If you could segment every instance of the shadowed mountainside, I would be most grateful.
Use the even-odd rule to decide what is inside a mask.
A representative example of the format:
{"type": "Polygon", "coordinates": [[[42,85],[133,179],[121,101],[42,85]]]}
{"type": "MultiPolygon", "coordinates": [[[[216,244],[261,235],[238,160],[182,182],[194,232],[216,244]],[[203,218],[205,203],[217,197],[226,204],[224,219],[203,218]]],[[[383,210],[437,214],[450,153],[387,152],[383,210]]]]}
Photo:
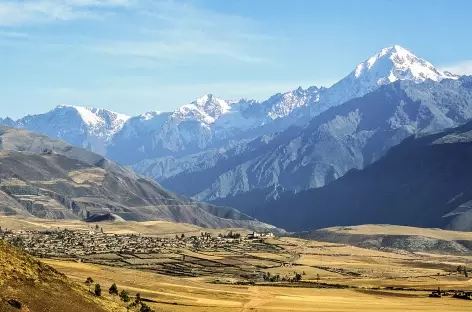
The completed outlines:
{"type": "Polygon", "coordinates": [[[412,136],[390,150],[385,157],[362,170],[352,170],[343,177],[324,187],[303,191],[296,194],[286,192],[281,195],[280,199],[247,209],[246,212],[261,220],[292,231],[308,230],[333,226],[342,226],[364,224],[391,224],[421,227],[437,227],[449,229],[468,231],[472,230],[472,191],[470,187],[472,172],[470,161],[472,157],[472,121],[464,125],[441,133],[424,136],[412,136]]]}

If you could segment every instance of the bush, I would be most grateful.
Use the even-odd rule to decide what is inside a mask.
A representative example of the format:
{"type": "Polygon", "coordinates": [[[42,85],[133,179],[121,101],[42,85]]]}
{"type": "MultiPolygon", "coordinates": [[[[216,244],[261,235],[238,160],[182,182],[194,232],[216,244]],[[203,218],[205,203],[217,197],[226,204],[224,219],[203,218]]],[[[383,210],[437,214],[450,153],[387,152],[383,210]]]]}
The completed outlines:
{"type": "Polygon", "coordinates": [[[144,303],[141,304],[140,312],[154,312],[154,310],[149,307],[149,306],[144,303]]]}
{"type": "Polygon", "coordinates": [[[130,298],[128,292],[127,292],[124,290],[122,290],[119,296],[120,296],[120,300],[121,300],[126,303],[130,301],[130,298]]]}
{"type": "Polygon", "coordinates": [[[112,295],[118,295],[118,289],[116,284],[114,282],[109,289],[109,294],[112,295]]]}
{"type": "Polygon", "coordinates": [[[101,292],[102,292],[100,284],[95,284],[95,292],[94,290],[95,295],[99,297],[101,296],[101,292]]]}
{"type": "Polygon", "coordinates": [[[94,282],[94,280],[90,277],[88,277],[85,282],[85,285],[87,285],[89,289],[89,293],[90,291],[90,287],[94,282]]]}

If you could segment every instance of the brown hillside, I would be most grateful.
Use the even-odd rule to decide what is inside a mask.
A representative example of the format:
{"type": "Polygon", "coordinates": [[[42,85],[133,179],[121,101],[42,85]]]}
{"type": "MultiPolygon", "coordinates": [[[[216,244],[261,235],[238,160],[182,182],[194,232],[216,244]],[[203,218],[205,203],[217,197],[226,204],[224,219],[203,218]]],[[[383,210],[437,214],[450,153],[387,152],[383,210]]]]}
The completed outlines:
{"type": "Polygon", "coordinates": [[[46,312],[51,311],[57,311],[80,312],[86,311],[95,312],[104,312],[108,310],[102,306],[102,301],[89,294],[53,268],[17,249],[0,239],[0,311],[4,312],[15,311],[46,312]],[[13,300],[20,302],[22,306],[20,310],[8,302],[13,300]]]}

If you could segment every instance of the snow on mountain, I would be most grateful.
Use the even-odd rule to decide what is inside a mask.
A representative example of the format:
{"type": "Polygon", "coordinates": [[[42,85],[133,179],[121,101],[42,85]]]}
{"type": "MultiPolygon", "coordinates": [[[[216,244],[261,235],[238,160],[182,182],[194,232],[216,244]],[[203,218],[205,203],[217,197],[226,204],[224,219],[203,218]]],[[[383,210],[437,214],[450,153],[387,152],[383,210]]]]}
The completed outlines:
{"type": "Polygon", "coordinates": [[[130,117],[128,116],[104,109],[79,107],[79,106],[60,105],[46,114],[30,115],[16,121],[16,127],[23,128],[32,131],[45,134],[51,137],[66,141],[78,146],[84,147],[103,155],[106,153],[106,147],[113,137],[130,117]]]}
{"type": "Polygon", "coordinates": [[[244,99],[233,101],[218,99],[213,94],[208,94],[190,103],[181,106],[172,112],[150,112],[132,117],[101,109],[61,105],[49,113],[26,117],[16,122],[6,119],[0,122],[47,134],[55,138],[59,138],[108,156],[125,164],[132,164],[140,160],[168,156],[184,156],[210,148],[226,147],[231,143],[252,139],[268,133],[282,131],[295,124],[302,125],[314,117],[330,108],[344,103],[349,100],[360,97],[396,80],[407,80],[419,83],[428,79],[438,81],[446,78],[457,79],[455,75],[437,70],[432,64],[414,55],[402,47],[396,45],[382,50],[358,65],[351,73],[329,88],[310,87],[306,89],[300,88],[283,93],[279,93],[262,102],[244,99]]]}
{"type": "Polygon", "coordinates": [[[180,107],[173,113],[172,117],[178,121],[191,120],[197,120],[206,124],[212,124],[222,115],[228,113],[231,109],[230,104],[226,101],[218,99],[211,94],[208,94],[204,96],[189,104],[184,105],[180,107]]]}
{"type": "Polygon", "coordinates": [[[429,62],[416,56],[398,44],[384,49],[379,52],[358,65],[350,74],[326,90],[326,92],[321,96],[320,103],[312,109],[312,115],[316,115],[330,107],[342,104],[349,100],[360,97],[384,85],[400,80],[407,80],[419,83],[423,82],[427,80],[439,81],[443,79],[457,79],[459,76],[446,72],[442,72],[437,69],[429,62]]]}

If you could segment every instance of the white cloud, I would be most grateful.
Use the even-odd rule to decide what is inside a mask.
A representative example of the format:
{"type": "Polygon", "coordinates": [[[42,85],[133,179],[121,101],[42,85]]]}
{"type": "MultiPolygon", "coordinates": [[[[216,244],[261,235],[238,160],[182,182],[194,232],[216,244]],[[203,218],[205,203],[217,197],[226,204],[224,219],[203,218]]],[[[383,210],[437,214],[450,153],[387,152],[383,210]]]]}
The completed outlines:
{"type": "Polygon", "coordinates": [[[455,63],[440,67],[440,70],[444,71],[448,71],[454,74],[461,75],[472,75],[472,60],[466,60],[455,63]]]}

